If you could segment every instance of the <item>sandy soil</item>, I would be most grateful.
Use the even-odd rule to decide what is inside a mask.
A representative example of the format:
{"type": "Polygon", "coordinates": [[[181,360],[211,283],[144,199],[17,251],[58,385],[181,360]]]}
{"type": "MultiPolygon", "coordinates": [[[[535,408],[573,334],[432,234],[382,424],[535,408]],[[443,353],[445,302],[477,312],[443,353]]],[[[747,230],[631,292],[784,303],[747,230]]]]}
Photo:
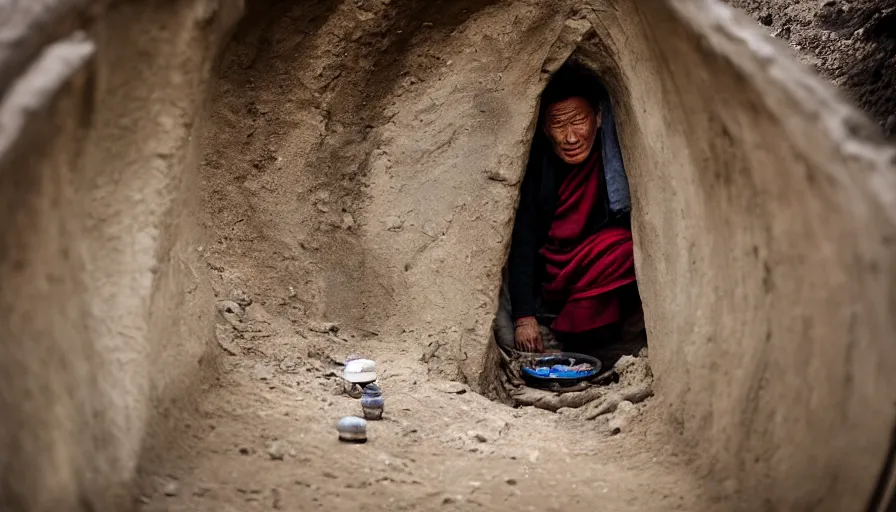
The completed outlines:
{"type": "Polygon", "coordinates": [[[142,500],[144,511],[330,510],[595,510],[700,510],[710,508],[695,476],[687,472],[675,454],[655,449],[649,410],[643,412],[628,431],[609,437],[602,422],[577,422],[565,416],[532,408],[514,409],[492,402],[460,385],[428,376],[418,352],[343,326],[336,335],[294,328],[288,320],[269,316],[257,305],[251,305],[243,315],[227,315],[237,327],[219,325],[219,338],[228,351],[223,373],[202,406],[203,419],[192,426],[189,444],[173,451],[167,466],[148,476],[142,500]],[[340,367],[335,363],[353,352],[377,358],[386,398],[386,416],[382,422],[369,422],[369,443],[360,446],[339,443],[334,424],[343,415],[360,415],[359,401],[333,391],[340,388],[340,367]]]}

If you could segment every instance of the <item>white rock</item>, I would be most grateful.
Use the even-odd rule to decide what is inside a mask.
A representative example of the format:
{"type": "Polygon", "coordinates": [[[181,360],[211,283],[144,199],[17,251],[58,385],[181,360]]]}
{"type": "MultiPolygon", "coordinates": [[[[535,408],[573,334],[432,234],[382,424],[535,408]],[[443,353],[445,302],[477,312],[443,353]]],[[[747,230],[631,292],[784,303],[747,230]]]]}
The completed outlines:
{"type": "Polygon", "coordinates": [[[403,226],[404,222],[399,218],[395,216],[388,216],[384,221],[386,229],[390,231],[395,231],[399,230],[403,226]]]}
{"type": "Polygon", "coordinates": [[[272,460],[283,460],[286,454],[286,451],[281,443],[277,441],[270,443],[267,449],[267,453],[272,460]]]}
{"type": "Polygon", "coordinates": [[[175,481],[168,481],[163,485],[162,492],[165,496],[173,497],[179,495],[179,484],[175,481]]]}
{"type": "Polygon", "coordinates": [[[624,400],[619,402],[616,409],[618,415],[620,412],[626,414],[634,412],[636,406],[631,402],[627,400],[624,400]]]}

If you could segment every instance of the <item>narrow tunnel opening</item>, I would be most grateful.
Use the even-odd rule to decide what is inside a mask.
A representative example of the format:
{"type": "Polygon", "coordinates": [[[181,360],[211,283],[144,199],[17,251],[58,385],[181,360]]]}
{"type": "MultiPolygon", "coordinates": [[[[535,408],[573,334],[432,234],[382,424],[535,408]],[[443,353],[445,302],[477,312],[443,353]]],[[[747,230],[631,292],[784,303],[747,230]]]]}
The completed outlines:
{"type": "MultiPolygon", "coordinates": [[[[626,399],[640,401],[649,396],[652,377],[647,360],[647,336],[635,272],[631,226],[631,199],[610,94],[599,75],[570,58],[554,73],[540,95],[536,122],[514,222],[509,252],[505,262],[493,330],[492,362],[496,365],[498,395],[515,406],[533,405],[547,410],[582,407],[600,398],[599,387],[620,385],[635,393],[623,393],[626,399]]],[[[618,404],[606,404],[610,412],[618,404]]]]}

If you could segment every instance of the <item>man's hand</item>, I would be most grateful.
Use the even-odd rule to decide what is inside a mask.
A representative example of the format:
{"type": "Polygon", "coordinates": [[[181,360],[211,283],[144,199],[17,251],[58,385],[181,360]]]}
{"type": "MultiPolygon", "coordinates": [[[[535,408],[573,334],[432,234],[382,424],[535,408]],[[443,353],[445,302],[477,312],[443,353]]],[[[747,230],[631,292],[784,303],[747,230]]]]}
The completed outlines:
{"type": "Polygon", "coordinates": [[[543,352],[543,342],[540,331],[538,322],[534,316],[518,318],[515,322],[515,345],[518,350],[524,352],[543,352]]]}

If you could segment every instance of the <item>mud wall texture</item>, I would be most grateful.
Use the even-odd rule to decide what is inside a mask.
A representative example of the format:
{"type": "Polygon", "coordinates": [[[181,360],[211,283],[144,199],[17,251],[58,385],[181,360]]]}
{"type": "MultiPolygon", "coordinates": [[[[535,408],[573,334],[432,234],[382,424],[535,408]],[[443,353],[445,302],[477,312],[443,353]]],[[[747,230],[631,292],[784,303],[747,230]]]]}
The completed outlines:
{"type": "Polygon", "coordinates": [[[893,419],[892,349],[881,342],[892,337],[891,307],[893,212],[891,150],[853,134],[874,131],[826,86],[799,67],[750,20],[712,2],[684,2],[680,7],[639,10],[632,1],[579,6],[560,3],[455,3],[441,16],[412,2],[319,3],[312,9],[284,3],[244,24],[227,52],[206,147],[207,214],[218,244],[239,245],[242,259],[209,249],[212,265],[228,280],[279,306],[301,329],[306,317],[341,322],[402,340],[433,362],[432,368],[475,383],[480,374],[521,171],[533,128],[536,95],[547,76],[584,37],[577,56],[609,79],[621,111],[621,128],[634,191],[637,258],[660,392],[670,423],[725,492],[743,491],[747,508],[775,503],[782,509],[812,508],[821,502],[841,510],[863,505],[881,465],[893,419]],[[245,94],[254,98],[245,112],[245,94]]]}
{"type": "Polygon", "coordinates": [[[561,2],[403,2],[254,3],[225,52],[203,155],[202,178],[210,238],[205,255],[221,277],[222,292],[244,288],[267,307],[293,320],[300,331],[308,321],[327,320],[365,332],[403,339],[409,350],[429,353],[434,370],[476,382],[483,367],[481,356],[488,337],[520,177],[533,127],[535,105],[545,76],[541,69],[553,51],[556,66],[572,51],[575,41],[552,48],[572,7],[561,2]]]}
{"type": "Polygon", "coordinates": [[[744,9],[776,37],[788,42],[800,60],[811,66],[841,89],[845,96],[871,115],[883,126],[887,135],[896,135],[896,75],[892,71],[896,65],[896,0],[869,0],[863,1],[841,0],[819,2],[802,0],[729,0],[729,4],[744,9]]]}
{"type": "Polygon", "coordinates": [[[150,452],[178,420],[164,410],[183,410],[213,363],[207,346],[211,341],[210,290],[194,251],[197,225],[193,224],[195,151],[192,142],[202,108],[210,64],[228,24],[237,18],[238,6],[200,0],[162,3],[152,1],[120,3],[45,1],[0,4],[0,199],[6,221],[0,231],[0,411],[0,509],[13,511],[126,510],[133,506],[132,486],[141,454],[150,452]]]}
{"type": "Polygon", "coordinates": [[[662,408],[675,436],[693,451],[697,466],[722,494],[742,496],[743,508],[859,510],[865,505],[886,453],[893,422],[893,377],[886,371],[896,355],[884,341],[892,338],[893,224],[892,149],[860,135],[877,131],[824,83],[793,62],[788,51],[743,15],[714,2],[697,1],[645,7],[623,0],[591,3],[467,2],[422,6],[413,2],[362,2],[256,5],[226,51],[203,159],[207,223],[212,233],[207,257],[225,289],[244,288],[304,329],[309,320],[326,320],[396,339],[431,362],[432,369],[482,386],[491,322],[523,164],[534,128],[535,98],[549,73],[571,53],[607,78],[620,109],[621,131],[634,194],[637,260],[662,408]]]}
{"type": "Polygon", "coordinates": [[[609,78],[621,109],[621,135],[633,186],[637,269],[647,318],[652,364],[669,422],[693,448],[705,470],[721,477],[722,488],[745,492],[746,508],[862,510],[887,450],[893,423],[893,333],[893,149],[855,134],[870,131],[864,118],[844,105],[828,86],[793,64],[782,47],[730,8],[710,2],[677,2],[674,9],[653,8],[637,11],[633,3],[621,2],[595,15],[596,43],[585,46],[581,55],[609,78]]]}
{"type": "Polygon", "coordinates": [[[660,408],[672,438],[688,449],[710,485],[745,510],[861,510],[887,452],[894,414],[893,298],[896,203],[892,149],[864,136],[873,128],[746,17],[712,0],[666,2],[606,1],[359,1],[253,2],[221,58],[216,83],[205,100],[212,62],[239,10],[238,1],[114,2],[110,4],[45,2],[17,8],[0,47],[0,192],[8,221],[0,235],[0,343],[2,483],[0,499],[11,510],[122,510],[139,461],[188,407],[216,353],[210,346],[212,294],[249,294],[269,310],[294,321],[298,336],[314,320],[336,321],[371,340],[387,336],[430,361],[432,370],[488,388],[482,376],[519,184],[535,122],[536,98],[548,77],[570,54],[605,77],[619,109],[620,133],[632,183],[636,253],[660,408]],[[213,271],[210,287],[202,263],[213,271]]]}

